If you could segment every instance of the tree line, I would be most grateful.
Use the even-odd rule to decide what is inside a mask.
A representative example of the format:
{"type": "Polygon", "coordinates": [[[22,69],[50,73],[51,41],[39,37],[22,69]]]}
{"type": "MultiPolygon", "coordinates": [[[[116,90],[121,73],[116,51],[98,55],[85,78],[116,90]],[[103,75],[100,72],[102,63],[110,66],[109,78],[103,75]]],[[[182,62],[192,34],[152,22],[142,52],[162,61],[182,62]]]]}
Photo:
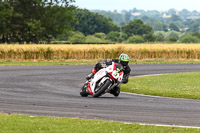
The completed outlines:
{"type": "MultiPolygon", "coordinates": [[[[135,43],[156,42],[160,42],[169,43],[173,42],[190,43],[199,43],[200,41],[200,36],[196,36],[199,34],[198,30],[190,30],[193,28],[188,28],[188,33],[184,32],[181,32],[175,23],[171,23],[169,27],[168,29],[168,27],[164,25],[160,25],[161,29],[166,29],[164,30],[155,30],[155,28],[149,24],[148,24],[144,21],[145,17],[141,19],[137,18],[134,19],[129,21],[128,23],[124,23],[123,25],[119,25],[113,21],[114,20],[109,18],[111,17],[106,17],[96,12],[94,12],[84,9],[77,9],[75,12],[74,16],[77,21],[73,24],[74,30],[73,34],[69,35],[68,39],[66,39],[66,37],[61,39],[61,40],[65,39],[69,43],[123,43],[135,43]]],[[[182,19],[176,15],[172,15],[172,17],[168,19],[168,22],[177,22],[182,19]]],[[[147,18],[146,16],[146,20],[149,20],[148,16],[147,18]]],[[[159,28],[159,25],[156,27],[159,28]]]]}
{"type": "MultiPolygon", "coordinates": [[[[176,30],[177,29],[176,25],[172,23],[170,26],[172,30],[170,32],[164,31],[157,31],[150,25],[144,22],[150,19],[148,17],[140,19],[136,18],[132,20],[125,24],[121,25],[116,24],[110,17],[106,17],[98,13],[90,11],[86,9],[80,9],[77,7],[73,6],[73,0],[0,0],[0,43],[51,43],[49,42],[62,43],[63,40],[65,44],[66,43],[131,43],[158,42],[178,42],[176,41],[185,42],[193,42],[200,42],[200,37],[198,32],[191,34],[186,35],[176,30]]],[[[171,18],[173,21],[177,21],[180,19],[175,16],[171,18]]],[[[164,25],[163,28],[167,28],[164,25]]]]}
{"type": "Polygon", "coordinates": [[[116,11],[118,10],[111,11],[97,10],[93,10],[91,11],[99,13],[107,17],[109,17],[113,19],[113,21],[119,25],[123,25],[134,19],[139,19],[143,20],[144,23],[152,26],[155,32],[156,31],[163,31],[168,32],[166,31],[174,30],[180,32],[195,32],[200,31],[199,26],[200,26],[199,21],[200,23],[200,12],[196,11],[197,10],[191,11],[186,10],[188,9],[184,9],[180,11],[179,11],[175,9],[170,9],[167,11],[148,10],[148,11],[138,9],[134,8],[135,9],[129,10],[116,11]]]}
{"type": "Polygon", "coordinates": [[[76,9],[74,16],[74,17],[76,21],[72,24],[72,26],[74,30],[73,32],[69,32],[66,34],[64,34],[55,39],[55,41],[64,41],[68,43],[118,43],[127,42],[131,36],[132,37],[138,39],[143,41],[141,42],[151,42],[155,40],[153,29],[151,26],[144,24],[142,20],[138,19],[129,22],[127,25],[121,26],[118,25],[113,22],[112,19],[105,17],[104,16],[97,13],[95,13],[85,9],[76,9]]]}
{"type": "Polygon", "coordinates": [[[75,7],[70,5],[70,3],[74,1],[70,0],[1,0],[0,3],[0,42],[3,43],[11,43],[15,42],[24,43],[31,43],[29,42],[37,43],[42,40],[46,40],[49,41],[53,38],[55,38],[59,35],[71,29],[71,22],[73,22],[74,21],[73,14],[75,7]]]}

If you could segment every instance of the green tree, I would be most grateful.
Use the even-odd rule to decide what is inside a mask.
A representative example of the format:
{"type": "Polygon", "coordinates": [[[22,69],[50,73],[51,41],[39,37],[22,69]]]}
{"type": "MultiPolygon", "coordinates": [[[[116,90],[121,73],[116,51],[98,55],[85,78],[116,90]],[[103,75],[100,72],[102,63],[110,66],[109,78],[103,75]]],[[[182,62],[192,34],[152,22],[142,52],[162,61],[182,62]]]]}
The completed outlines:
{"type": "Polygon", "coordinates": [[[73,11],[75,7],[69,4],[74,1],[72,0],[3,0],[5,1],[0,1],[0,14],[1,20],[0,18],[1,31],[0,35],[2,36],[3,40],[22,43],[27,42],[27,43],[32,42],[37,43],[41,40],[47,39],[49,42],[51,38],[55,38],[59,35],[71,30],[71,24],[73,20],[73,11]],[[4,24],[6,21],[6,25],[4,24]],[[10,40],[7,39],[10,38],[10,40]]]}
{"type": "Polygon", "coordinates": [[[181,34],[182,33],[174,31],[170,31],[165,34],[165,39],[169,40],[170,38],[175,37],[177,38],[177,40],[180,38],[181,34]]]}
{"type": "Polygon", "coordinates": [[[171,8],[173,9],[169,9],[168,12],[170,15],[176,15],[176,13],[177,13],[175,9],[171,8]]]}
{"type": "Polygon", "coordinates": [[[171,23],[169,27],[171,31],[172,30],[179,32],[180,31],[177,25],[173,23],[171,23]]]}
{"type": "Polygon", "coordinates": [[[5,1],[0,1],[0,35],[1,39],[0,43],[1,42],[5,43],[7,41],[8,43],[8,35],[11,34],[11,18],[13,14],[13,10],[9,2],[5,1]]]}
{"type": "Polygon", "coordinates": [[[12,21],[11,25],[12,29],[12,33],[11,38],[15,40],[11,40],[14,42],[16,41],[20,43],[28,42],[35,40],[38,40],[33,38],[37,37],[39,32],[36,30],[41,30],[39,26],[40,26],[40,24],[39,20],[42,13],[43,13],[44,7],[42,7],[42,0],[11,0],[9,1],[13,9],[12,21]],[[34,29],[31,29],[32,28],[34,29]],[[36,33],[33,33],[34,32],[36,33]]]}
{"type": "Polygon", "coordinates": [[[153,33],[149,33],[144,35],[143,36],[144,40],[147,42],[154,42],[156,40],[156,36],[153,35],[153,33]]]}
{"type": "Polygon", "coordinates": [[[126,25],[124,27],[124,31],[129,37],[134,35],[138,35],[142,36],[146,34],[153,34],[153,30],[151,26],[144,24],[142,20],[138,19],[134,19],[136,20],[131,21],[126,25]]]}
{"type": "Polygon", "coordinates": [[[180,40],[181,43],[199,43],[200,41],[200,39],[194,36],[190,35],[185,35],[181,37],[180,40]]]}
{"type": "Polygon", "coordinates": [[[122,42],[126,40],[127,40],[128,37],[127,36],[125,33],[115,32],[111,31],[113,32],[109,32],[107,35],[107,39],[111,40],[113,42],[122,42]]]}
{"type": "MultiPolygon", "coordinates": [[[[125,19],[124,15],[119,13],[115,10],[114,12],[108,11],[101,11],[103,10],[99,11],[100,10],[96,11],[93,12],[96,12],[108,18],[110,18],[116,23],[120,25],[120,23],[125,23],[125,19]]],[[[129,18],[128,17],[130,16],[128,16],[127,15],[127,19],[131,19],[129,18]]]]}
{"type": "Polygon", "coordinates": [[[165,39],[164,40],[164,35],[160,34],[156,35],[155,36],[155,40],[159,42],[163,42],[165,39]]]}
{"type": "Polygon", "coordinates": [[[196,37],[200,39],[200,32],[193,32],[195,33],[191,33],[191,35],[196,37]]]}
{"type": "Polygon", "coordinates": [[[68,40],[70,43],[75,43],[76,44],[81,43],[85,43],[86,37],[84,36],[85,35],[80,32],[72,32],[69,34],[71,34],[68,40]]]}
{"type": "Polygon", "coordinates": [[[200,23],[196,22],[191,25],[189,27],[187,31],[188,32],[199,32],[200,30],[200,23]]]}
{"type": "Polygon", "coordinates": [[[167,32],[168,30],[168,26],[167,25],[160,22],[156,23],[153,25],[154,31],[163,31],[167,32]]]}
{"type": "Polygon", "coordinates": [[[106,34],[104,33],[95,33],[94,36],[101,39],[106,39],[106,34]]]}
{"type": "Polygon", "coordinates": [[[119,26],[115,25],[112,20],[112,19],[104,17],[104,16],[97,13],[90,12],[89,10],[83,9],[85,10],[79,9],[78,8],[75,12],[75,18],[78,20],[74,23],[72,23],[72,27],[73,26],[75,31],[77,31],[81,32],[85,35],[92,35],[96,33],[104,33],[106,34],[112,31],[119,31],[119,26]]]}
{"type": "Polygon", "coordinates": [[[156,31],[155,30],[154,35],[156,39],[156,41],[161,42],[165,40],[165,32],[163,31],[156,31]]]}
{"type": "Polygon", "coordinates": [[[171,17],[166,20],[169,22],[171,22],[182,21],[182,20],[179,16],[175,15],[172,15],[171,17]]]}
{"type": "Polygon", "coordinates": [[[127,23],[131,20],[131,15],[132,17],[131,13],[127,12],[124,14],[124,19],[126,24],[127,23]]]}
{"type": "Polygon", "coordinates": [[[186,9],[183,9],[183,10],[179,12],[179,14],[183,19],[187,19],[188,15],[189,17],[191,13],[189,13],[191,12],[186,9]]]}
{"type": "Polygon", "coordinates": [[[134,35],[128,38],[128,43],[144,43],[145,42],[144,38],[138,35],[134,35]]]}
{"type": "Polygon", "coordinates": [[[172,37],[168,39],[170,40],[168,41],[173,42],[177,42],[178,41],[176,37],[172,37]]]}
{"type": "Polygon", "coordinates": [[[50,41],[52,35],[55,39],[58,35],[65,33],[67,29],[68,30],[70,31],[71,29],[71,23],[74,21],[73,14],[74,7],[72,5],[71,7],[65,6],[54,5],[50,5],[46,7],[45,10],[43,17],[41,18],[42,26],[43,27],[45,28],[45,32],[44,30],[43,35],[50,43],[50,41]]]}
{"type": "Polygon", "coordinates": [[[72,32],[67,30],[62,34],[58,35],[55,39],[57,41],[67,41],[68,40],[71,33],[72,32]]]}

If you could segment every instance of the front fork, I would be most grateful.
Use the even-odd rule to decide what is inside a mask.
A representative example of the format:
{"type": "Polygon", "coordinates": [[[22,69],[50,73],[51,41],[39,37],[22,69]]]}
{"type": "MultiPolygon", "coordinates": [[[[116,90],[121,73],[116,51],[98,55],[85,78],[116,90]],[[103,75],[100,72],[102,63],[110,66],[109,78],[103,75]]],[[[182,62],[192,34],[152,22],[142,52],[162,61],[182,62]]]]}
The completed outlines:
{"type": "MultiPolygon", "coordinates": [[[[119,86],[120,88],[121,83],[119,82],[116,83],[114,80],[114,83],[110,84],[110,86],[108,88],[105,92],[106,93],[110,93],[110,92],[114,87],[119,86]]],[[[84,85],[85,88],[86,86],[86,91],[89,95],[93,95],[93,93],[90,89],[89,91],[89,84],[90,80],[87,80],[84,85]]],[[[112,80],[112,82],[113,82],[113,81],[112,80]]]]}
{"type": "Polygon", "coordinates": [[[121,83],[117,82],[118,83],[114,82],[116,83],[110,85],[106,91],[108,93],[110,93],[111,90],[115,88],[113,87],[119,86],[120,88],[121,83]]]}
{"type": "Polygon", "coordinates": [[[93,93],[91,89],[89,88],[91,79],[89,80],[87,80],[84,85],[85,89],[86,89],[86,93],[89,95],[93,95],[93,93]]]}

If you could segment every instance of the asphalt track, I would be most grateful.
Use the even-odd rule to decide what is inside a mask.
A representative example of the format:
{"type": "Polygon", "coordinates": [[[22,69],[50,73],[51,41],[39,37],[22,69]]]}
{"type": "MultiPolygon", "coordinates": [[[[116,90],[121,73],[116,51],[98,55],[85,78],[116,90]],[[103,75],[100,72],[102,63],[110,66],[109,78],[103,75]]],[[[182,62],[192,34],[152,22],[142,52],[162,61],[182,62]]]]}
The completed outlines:
{"type": "MultiPolygon", "coordinates": [[[[20,114],[43,115],[54,116],[71,117],[103,120],[116,121],[120,121],[134,123],[159,124],[170,125],[191,126],[200,127],[200,100],[190,100],[174,98],[169,98],[155,97],[140,95],[122,93],[117,97],[107,94],[99,98],[94,98],[90,97],[84,98],[79,95],[79,91],[82,84],[84,83],[85,77],[91,70],[93,66],[91,65],[65,65],[61,66],[4,66],[0,67],[0,113],[16,113],[20,114]]],[[[136,76],[158,74],[200,71],[200,64],[180,64],[178,65],[165,64],[161,65],[130,65],[132,70],[131,76],[136,76]]]]}

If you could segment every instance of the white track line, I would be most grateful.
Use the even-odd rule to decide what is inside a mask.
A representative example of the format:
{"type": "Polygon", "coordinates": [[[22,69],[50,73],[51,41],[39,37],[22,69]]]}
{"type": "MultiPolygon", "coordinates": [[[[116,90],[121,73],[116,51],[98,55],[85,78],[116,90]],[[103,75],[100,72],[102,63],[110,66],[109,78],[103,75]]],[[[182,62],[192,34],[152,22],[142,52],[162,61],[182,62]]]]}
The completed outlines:
{"type": "Polygon", "coordinates": [[[185,126],[175,125],[171,125],[157,124],[151,124],[139,123],[141,125],[146,125],[155,126],[168,127],[174,127],[187,128],[195,128],[200,129],[200,127],[192,126],[185,126]]]}
{"type": "Polygon", "coordinates": [[[126,94],[136,96],[140,96],[144,97],[155,98],[168,99],[175,99],[188,100],[199,100],[197,99],[193,99],[179,98],[171,97],[157,96],[150,95],[140,94],[133,93],[125,92],[121,92],[122,94],[126,94]]]}
{"type": "Polygon", "coordinates": [[[172,73],[167,73],[163,74],[153,74],[143,75],[135,76],[131,76],[131,78],[138,77],[143,77],[152,76],[163,75],[174,74],[172,73]]]}

